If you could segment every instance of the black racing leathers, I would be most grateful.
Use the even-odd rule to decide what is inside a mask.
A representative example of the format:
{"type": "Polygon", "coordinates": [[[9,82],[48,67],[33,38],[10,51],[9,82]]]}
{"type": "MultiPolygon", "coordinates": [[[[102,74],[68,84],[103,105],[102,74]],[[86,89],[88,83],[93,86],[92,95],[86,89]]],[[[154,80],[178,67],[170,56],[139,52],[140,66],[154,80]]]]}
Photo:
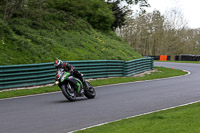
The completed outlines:
{"type": "Polygon", "coordinates": [[[83,74],[79,72],[79,71],[74,68],[76,67],[74,67],[68,63],[63,63],[61,69],[64,69],[64,71],[69,72],[70,72],[70,74],[79,79],[80,79],[84,86],[85,89],[86,85],[84,78],[83,80],[83,74]]]}

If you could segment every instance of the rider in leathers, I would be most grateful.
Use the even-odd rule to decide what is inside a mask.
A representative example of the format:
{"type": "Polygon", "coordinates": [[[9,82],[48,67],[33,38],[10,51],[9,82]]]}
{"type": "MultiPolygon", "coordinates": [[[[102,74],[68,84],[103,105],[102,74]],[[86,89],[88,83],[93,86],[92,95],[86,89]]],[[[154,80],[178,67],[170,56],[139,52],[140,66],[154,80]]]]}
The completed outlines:
{"type": "MultiPolygon", "coordinates": [[[[60,60],[56,60],[54,63],[54,67],[55,66],[57,70],[60,69],[64,69],[64,71],[69,72],[70,72],[70,74],[81,80],[82,84],[83,83],[85,89],[87,86],[86,82],[83,78],[83,74],[79,72],[79,71],[74,68],[76,67],[74,67],[68,63],[64,63],[60,60]]],[[[83,93],[83,90],[81,90],[81,93],[83,93]]]]}

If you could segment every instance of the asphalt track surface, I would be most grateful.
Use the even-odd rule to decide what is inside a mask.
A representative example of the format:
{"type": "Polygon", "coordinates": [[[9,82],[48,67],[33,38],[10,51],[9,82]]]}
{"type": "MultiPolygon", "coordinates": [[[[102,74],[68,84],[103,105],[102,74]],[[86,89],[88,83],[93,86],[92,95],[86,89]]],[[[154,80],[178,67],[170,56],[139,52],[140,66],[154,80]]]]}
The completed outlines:
{"type": "Polygon", "coordinates": [[[80,98],[75,102],[68,102],[60,92],[58,93],[49,94],[2,100],[0,100],[0,132],[3,133],[64,133],[87,127],[132,116],[167,108],[200,100],[200,64],[192,64],[170,63],[157,63],[154,64],[157,66],[173,67],[178,69],[182,69],[190,71],[191,75],[174,78],[159,80],[141,82],[122,84],[112,86],[96,87],[97,97],[94,99],[89,100],[85,98],[80,98]]]}

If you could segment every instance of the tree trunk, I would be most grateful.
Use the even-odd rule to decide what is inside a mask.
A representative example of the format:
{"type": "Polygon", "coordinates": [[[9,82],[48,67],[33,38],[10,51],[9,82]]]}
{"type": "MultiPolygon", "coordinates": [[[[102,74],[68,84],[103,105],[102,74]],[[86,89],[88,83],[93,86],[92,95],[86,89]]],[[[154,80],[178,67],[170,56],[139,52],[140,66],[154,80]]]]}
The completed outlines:
{"type": "Polygon", "coordinates": [[[8,4],[8,0],[4,0],[5,2],[5,7],[4,11],[3,20],[6,20],[7,16],[7,12],[8,4]]]}

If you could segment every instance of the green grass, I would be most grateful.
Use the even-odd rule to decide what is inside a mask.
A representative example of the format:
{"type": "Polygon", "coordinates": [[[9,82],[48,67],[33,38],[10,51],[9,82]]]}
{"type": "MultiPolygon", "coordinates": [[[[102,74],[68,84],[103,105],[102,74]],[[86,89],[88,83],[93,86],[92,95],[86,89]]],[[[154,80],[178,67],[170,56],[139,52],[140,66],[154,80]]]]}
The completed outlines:
{"type": "Polygon", "coordinates": [[[153,113],[146,115],[140,116],[133,118],[125,119],[100,126],[92,128],[85,130],[81,130],[76,133],[199,133],[200,131],[200,112],[199,114],[200,107],[200,103],[196,103],[191,105],[176,108],[158,112],[153,113]]]}
{"type": "Polygon", "coordinates": [[[48,87],[44,87],[32,89],[26,89],[12,90],[4,91],[0,92],[0,99],[7,98],[15,97],[24,96],[36,94],[48,93],[57,91],[61,91],[60,90],[57,86],[50,86],[48,87]]]}
{"type": "MultiPolygon", "coordinates": [[[[181,70],[173,69],[161,67],[154,67],[159,71],[155,72],[151,73],[152,74],[147,74],[142,77],[118,77],[105,79],[101,79],[90,81],[90,82],[93,86],[97,86],[113,84],[122,83],[138,81],[154,79],[165,78],[174,76],[183,75],[187,73],[188,72],[184,72],[181,70]]],[[[59,87],[57,86],[50,86],[48,87],[44,87],[35,89],[31,89],[13,90],[0,92],[0,99],[13,97],[22,96],[30,95],[34,94],[38,94],[51,92],[60,91],[59,87]]]]}
{"type": "Polygon", "coordinates": [[[78,60],[130,60],[137,59],[142,57],[139,53],[126,42],[119,37],[112,31],[103,32],[92,28],[90,24],[86,21],[80,18],[74,17],[67,13],[55,13],[49,12],[43,16],[39,22],[35,20],[28,18],[13,18],[7,22],[0,19],[0,65],[28,64],[42,63],[51,62],[57,59],[61,59],[65,61],[78,60]]]}
{"type": "Polygon", "coordinates": [[[100,79],[96,81],[91,81],[90,83],[95,86],[105,85],[112,84],[120,83],[131,82],[137,81],[148,80],[154,79],[165,78],[175,76],[183,75],[187,73],[188,72],[184,72],[181,70],[174,69],[161,67],[154,67],[159,71],[155,72],[154,72],[150,74],[146,74],[145,76],[141,77],[125,77],[111,78],[104,80],[105,79],[100,79]]]}

